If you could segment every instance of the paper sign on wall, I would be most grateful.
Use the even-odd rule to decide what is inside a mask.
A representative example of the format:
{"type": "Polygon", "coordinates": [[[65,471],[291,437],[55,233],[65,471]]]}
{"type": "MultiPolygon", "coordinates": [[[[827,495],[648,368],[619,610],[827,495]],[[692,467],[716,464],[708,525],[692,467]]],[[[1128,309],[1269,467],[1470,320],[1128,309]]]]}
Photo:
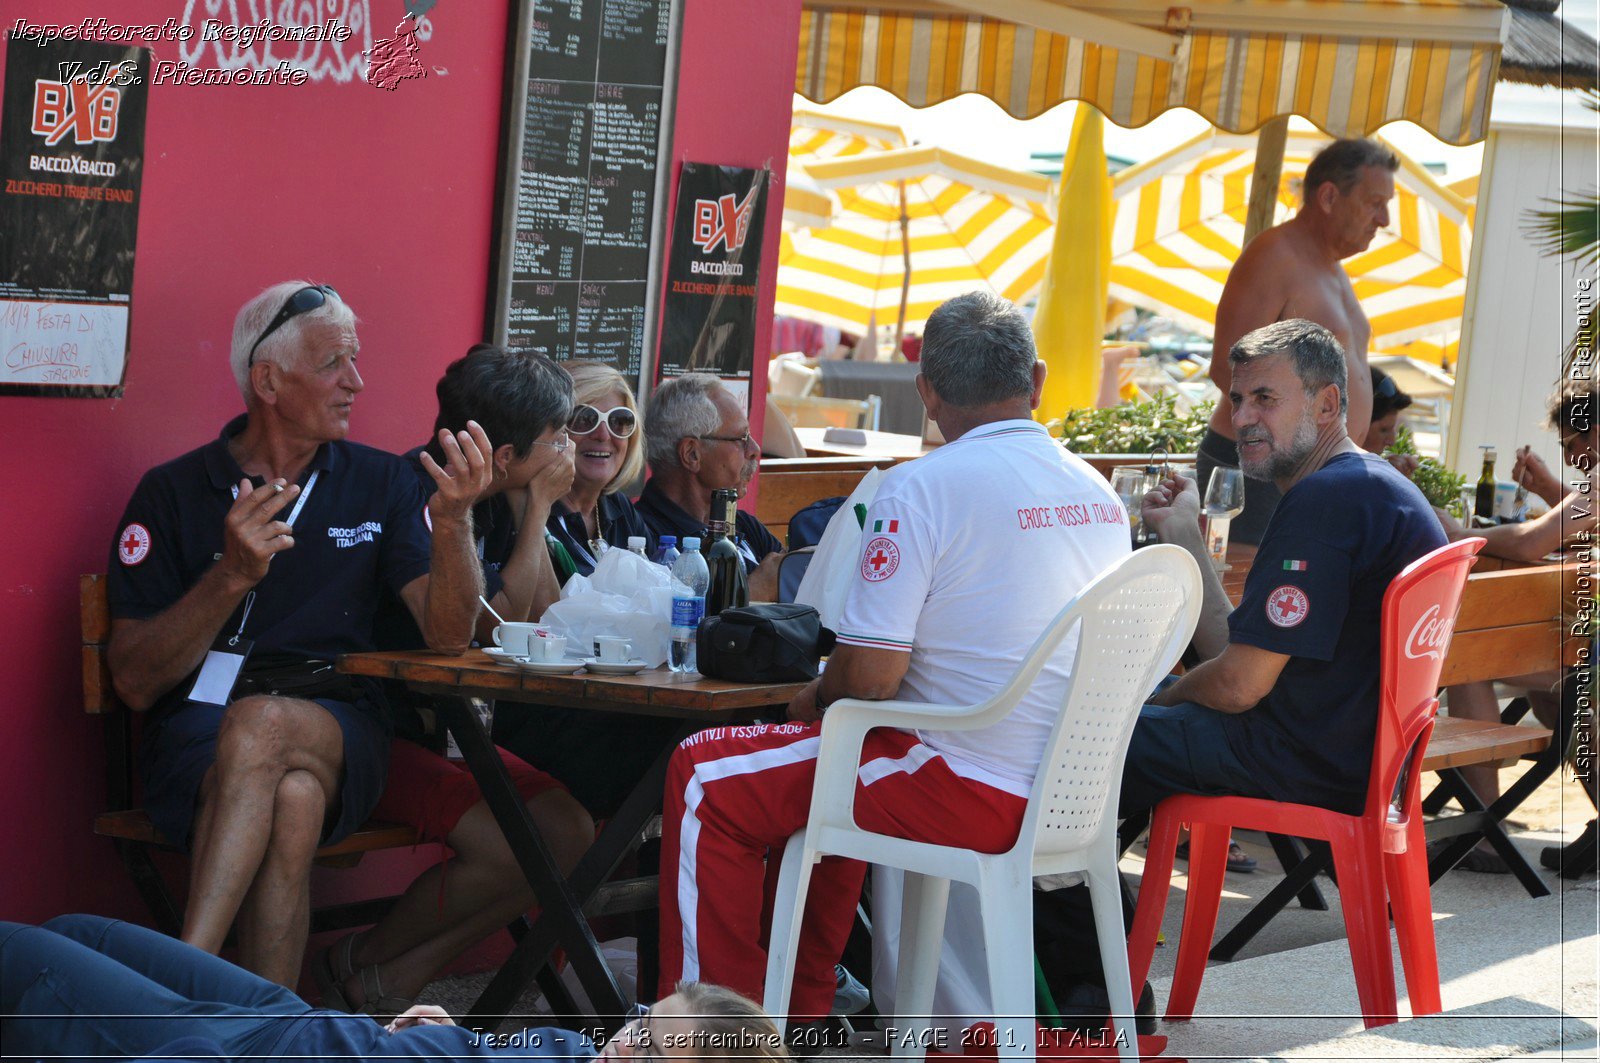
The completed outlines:
{"type": "Polygon", "coordinates": [[[0,107],[0,256],[0,393],[80,397],[120,397],[127,359],[134,253],[144,156],[145,117],[151,54],[147,49],[76,40],[40,40],[13,34],[8,39],[3,103],[0,107]]]}

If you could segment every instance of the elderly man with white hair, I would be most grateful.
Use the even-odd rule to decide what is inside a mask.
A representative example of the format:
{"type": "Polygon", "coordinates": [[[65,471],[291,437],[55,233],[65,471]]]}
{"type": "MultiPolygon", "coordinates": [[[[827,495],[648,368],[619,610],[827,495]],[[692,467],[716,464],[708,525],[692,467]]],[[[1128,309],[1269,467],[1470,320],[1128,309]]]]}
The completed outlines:
{"type": "Polygon", "coordinates": [[[113,620],[109,663],[117,692],[132,709],[149,711],[140,758],[148,813],[167,840],[192,852],[191,885],[181,938],[215,954],[237,917],[241,965],[279,984],[295,985],[309,928],[309,874],[315,850],[359,827],[382,793],[390,733],[380,687],[368,680],[336,674],[331,662],[341,653],[373,649],[373,619],[384,586],[398,592],[434,650],[461,653],[471,640],[482,576],[474,551],[470,508],[491,477],[490,442],[475,422],[459,433],[439,432],[445,465],[422,458],[439,488],[429,499],[402,458],[345,441],[355,397],[362,390],[355,316],[331,286],[289,281],[269,288],[243,306],[235,321],[230,361],[247,408],[213,442],[147,472],[126,508],[110,558],[109,595],[113,620]]]}
{"type": "MultiPolygon", "coordinates": [[[[664,535],[677,536],[680,546],[685,536],[705,538],[713,491],[720,489],[746,490],[759,465],[760,447],[752,438],[744,404],[713,374],[693,373],[666,379],[651,397],[646,413],[648,461],[652,474],[634,506],[658,540],[664,535]]],[[[733,539],[746,566],[750,599],[771,601],[776,597],[778,565],[784,546],[753,514],[738,512],[733,539]]]]}

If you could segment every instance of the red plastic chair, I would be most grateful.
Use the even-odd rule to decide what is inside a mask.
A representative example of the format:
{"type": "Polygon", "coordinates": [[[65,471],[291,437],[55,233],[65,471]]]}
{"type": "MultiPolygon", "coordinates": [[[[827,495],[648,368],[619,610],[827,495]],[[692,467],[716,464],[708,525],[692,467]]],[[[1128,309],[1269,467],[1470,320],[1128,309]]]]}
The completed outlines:
{"type": "Polygon", "coordinates": [[[1365,810],[1358,817],[1306,805],[1243,797],[1172,796],[1155,809],[1138,903],[1129,942],[1131,983],[1138,987],[1146,978],[1165,907],[1180,824],[1191,825],[1189,879],[1182,932],[1166,1020],[1191,1019],[1216,925],[1231,829],[1237,827],[1327,841],[1331,846],[1362,1013],[1368,1028],[1397,1021],[1398,1005],[1385,905],[1391,905],[1414,1016],[1442,1010],[1419,795],[1420,765],[1437,712],[1437,683],[1468,572],[1484,540],[1473,538],[1445,546],[1408,565],[1390,584],[1382,605],[1380,703],[1375,745],[1365,810]],[[1404,790],[1397,804],[1390,803],[1404,770],[1404,790]]]}

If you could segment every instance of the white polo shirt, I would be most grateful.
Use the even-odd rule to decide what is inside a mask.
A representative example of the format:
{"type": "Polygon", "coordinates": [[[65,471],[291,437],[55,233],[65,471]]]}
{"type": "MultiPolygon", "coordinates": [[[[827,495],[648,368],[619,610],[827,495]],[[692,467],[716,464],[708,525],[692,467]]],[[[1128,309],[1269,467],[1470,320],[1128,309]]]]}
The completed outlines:
{"type": "MultiPolygon", "coordinates": [[[[1042,630],[1083,586],[1132,550],[1125,511],[1103,477],[1049,436],[1044,426],[1026,419],[985,424],[927,455],[888,471],[869,511],[858,572],[840,618],[839,643],[910,652],[910,663],[897,698],[928,703],[975,704],[993,696],[1011,677],[1042,630]]],[[[955,772],[1026,798],[1051,728],[1063,707],[1077,633],[1062,644],[1014,712],[997,725],[966,732],[919,732],[920,740],[942,754],[955,772]]]]}

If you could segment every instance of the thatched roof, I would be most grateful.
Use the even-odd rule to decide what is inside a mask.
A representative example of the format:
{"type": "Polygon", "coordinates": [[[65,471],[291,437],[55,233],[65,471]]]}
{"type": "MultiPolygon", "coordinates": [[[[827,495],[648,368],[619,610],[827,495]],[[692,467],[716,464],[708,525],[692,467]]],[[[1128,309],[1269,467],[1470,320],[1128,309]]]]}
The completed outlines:
{"type": "Polygon", "coordinates": [[[1502,0],[1511,10],[1510,26],[1502,54],[1499,77],[1503,81],[1571,89],[1600,87],[1600,44],[1581,30],[1561,20],[1556,13],[1560,0],[1502,0]]]}

